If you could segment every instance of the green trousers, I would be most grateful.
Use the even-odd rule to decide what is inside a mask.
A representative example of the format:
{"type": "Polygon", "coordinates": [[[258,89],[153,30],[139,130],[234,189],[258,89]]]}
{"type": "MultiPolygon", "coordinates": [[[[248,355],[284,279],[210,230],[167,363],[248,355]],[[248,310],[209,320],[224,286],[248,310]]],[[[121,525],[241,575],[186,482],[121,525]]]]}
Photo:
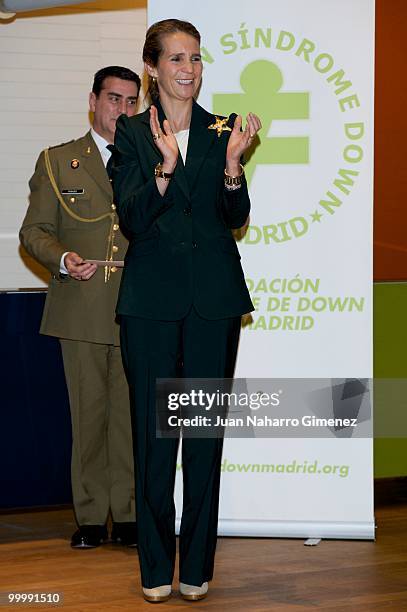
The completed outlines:
{"type": "MultiPolygon", "coordinates": [[[[156,378],[232,378],[240,331],[240,317],[220,320],[204,320],[192,308],[187,317],[178,321],[156,321],[122,315],[121,330],[121,342],[124,362],[130,388],[136,474],[136,496],[139,558],[143,586],[149,588],[172,583],[175,563],[176,548],[174,492],[178,439],[156,439],[155,398],[156,378]]],[[[223,439],[182,438],[182,460],[184,493],[179,543],[180,565],[180,580],[185,583],[199,586],[204,582],[212,579],[216,546],[221,460],[223,439]]]]}
{"type": "Polygon", "coordinates": [[[72,426],[72,453],[71,474],[74,509],[78,525],[105,525],[110,509],[114,522],[126,522],[135,521],[134,471],[128,385],[123,370],[120,348],[116,346],[61,339],[61,344],[65,374],[69,396],[72,426]]]}

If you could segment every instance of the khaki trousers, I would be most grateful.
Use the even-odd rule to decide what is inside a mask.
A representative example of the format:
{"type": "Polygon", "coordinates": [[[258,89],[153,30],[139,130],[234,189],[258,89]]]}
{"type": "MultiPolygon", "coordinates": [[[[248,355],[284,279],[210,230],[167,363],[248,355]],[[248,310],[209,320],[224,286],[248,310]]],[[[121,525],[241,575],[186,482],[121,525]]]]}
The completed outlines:
{"type": "Polygon", "coordinates": [[[73,438],[71,472],[73,499],[76,518],[79,525],[105,525],[110,510],[114,522],[126,522],[135,521],[135,502],[132,439],[129,405],[129,392],[123,369],[120,351],[120,347],[79,341],[60,339],[65,373],[69,396],[73,438]]]}

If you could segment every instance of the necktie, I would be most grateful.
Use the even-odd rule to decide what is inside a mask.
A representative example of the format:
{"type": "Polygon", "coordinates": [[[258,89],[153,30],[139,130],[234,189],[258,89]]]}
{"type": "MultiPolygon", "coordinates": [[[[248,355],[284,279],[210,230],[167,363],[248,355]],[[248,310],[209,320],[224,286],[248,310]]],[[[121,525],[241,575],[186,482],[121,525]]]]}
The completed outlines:
{"type": "Polygon", "coordinates": [[[110,179],[112,178],[113,157],[113,156],[115,149],[114,145],[110,144],[106,146],[106,150],[107,148],[112,153],[106,165],[106,170],[110,179]]]}

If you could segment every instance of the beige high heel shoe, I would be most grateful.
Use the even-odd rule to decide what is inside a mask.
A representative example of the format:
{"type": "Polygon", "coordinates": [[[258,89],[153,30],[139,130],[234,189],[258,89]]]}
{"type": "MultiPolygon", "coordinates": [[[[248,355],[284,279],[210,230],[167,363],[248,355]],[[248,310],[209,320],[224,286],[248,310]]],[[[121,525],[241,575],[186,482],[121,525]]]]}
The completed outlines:
{"type": "Polygon", "coordinates": [[[180,592],[183,599],[190,601],[197,601],[202,599],[206,597],[208,592],[208,582],[204,582],[201,586],[190,585],[180,582],[180,592]]]}
{"type": "Polygon", "coordinates": [[[162,585],[152,588],[142,588],[144,599],[149,602],[154,603],[165,602],[170,598],[172,593],[172,589],[171,585],[162,585]]]}

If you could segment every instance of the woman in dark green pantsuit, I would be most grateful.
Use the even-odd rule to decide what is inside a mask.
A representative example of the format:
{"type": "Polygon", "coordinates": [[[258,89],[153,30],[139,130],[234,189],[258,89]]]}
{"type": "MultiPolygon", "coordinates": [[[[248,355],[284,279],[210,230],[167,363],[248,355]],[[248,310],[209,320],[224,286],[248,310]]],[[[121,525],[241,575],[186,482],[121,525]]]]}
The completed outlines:
{"type": "MultiPolygon", "coordinates": [[[[240,158],[261,126],[256,115],[248,114],[246,128],[241,131],[242,117],[219,118],[207,112],[194,101],[201,79],[200,35],[191,23],[166,19],[150,27],[147,33],[143,55],[154,105],[142,114],[132,118],[122,117],[117,121],[114,178],[115,201],[122,224],[131,236],[125,264],[117,311],[121,318],[122,353],[130,387],[136,472],[137,515],[139,534],[139,553],[144,597],[149,601],[164,601],[170,597],[175,561],[175,513],[173,497],[178,440],[155,438],[155,378],[227,378],[232,377],[238,344],[241,315],[253,309],[242,271],[239,253],[230,230],[244,226],[251,208],[240,158]]],[[[184,495],[180,537],[180,591],[185,599],[195,600],[205,597],[212,576],[216,543],[222,439],[183,439],[182,452],[184,495]]]]}

